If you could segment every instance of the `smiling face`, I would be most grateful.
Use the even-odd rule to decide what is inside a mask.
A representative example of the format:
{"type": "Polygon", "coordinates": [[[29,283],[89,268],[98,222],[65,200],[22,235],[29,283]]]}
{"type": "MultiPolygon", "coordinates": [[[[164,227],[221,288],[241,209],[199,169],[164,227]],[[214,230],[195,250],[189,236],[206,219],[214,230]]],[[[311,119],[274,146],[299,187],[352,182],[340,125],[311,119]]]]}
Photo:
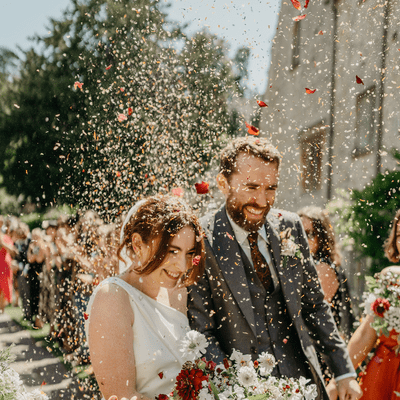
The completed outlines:
{"type": "MultiPolygon", "coordinates": [[[[184,275],[192,266],[193,258],[195,255],[195,233],[192,227],[186,226],[177,233],[169,243],[167,251],[167,255],[161,264],[154,271],[147,275],[143,275],[141,278],[151,285],[155,290],[156,286],[172,289],[180,282],[184,275]]],[[[153,253],[148,245],[143,255],[144,266],[148,262],[153,253]]]]}
{"type": "Polygon", "coordinates": [[[218,177],[218,185],[220,189],[225,195],[227,211],[233,221],[247,231],[257,231],[265,222],[267,214],[274,203],[278,184],[278,164],[271,162],[267,162],[258,157],[244,153],[240,153],[237,157],[235,171],[227,178],[220,174],[218,177]]]}

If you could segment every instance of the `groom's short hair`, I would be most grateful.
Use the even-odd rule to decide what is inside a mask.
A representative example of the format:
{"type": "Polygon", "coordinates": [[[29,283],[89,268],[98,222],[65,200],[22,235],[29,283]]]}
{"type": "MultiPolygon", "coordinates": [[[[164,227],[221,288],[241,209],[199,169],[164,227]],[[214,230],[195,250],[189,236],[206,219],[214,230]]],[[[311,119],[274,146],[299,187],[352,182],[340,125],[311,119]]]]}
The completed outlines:
{"type": "Polygon", "coordinates": [[[220,160],[220,173],[228,179],[232,173],[236,172],[236,160],[239,154],[244,153],[260,158],[268,163],[275,163],[279,169],[281,155],[268,139],[264,138],[252,137],[247,136],[245,137],[240,137],[235,139],[231,142],[221,151],[220,160]]]}

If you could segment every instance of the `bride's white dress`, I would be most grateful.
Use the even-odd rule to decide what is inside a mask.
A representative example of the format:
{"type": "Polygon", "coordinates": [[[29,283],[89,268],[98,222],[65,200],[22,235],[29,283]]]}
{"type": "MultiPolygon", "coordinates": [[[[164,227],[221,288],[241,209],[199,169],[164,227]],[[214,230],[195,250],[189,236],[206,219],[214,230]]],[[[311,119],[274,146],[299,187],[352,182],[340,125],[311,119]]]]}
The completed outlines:
{"type": "Polygon", "coordinates": [[[87,341],[91,341],[88,334],[90,319],[90,314],[94,299],[99,288],[107,284],[113,284],[119,286],[129,294],[130,302],[134,315],[133,333],[134,337],[133,345],[136,365],[136,390],[150,398],[154,398],[160,394],[168,394],[172,391],[176,377],[179,373],[183,363],[180,350],[180,341],[190,329],[187,317],[175,309],[160,303],[144,294],[121,279],[116,277],[110,277],[101,282],[92,295],[88,305],[87,312],[89,316],[86,322],[87,341]]]}

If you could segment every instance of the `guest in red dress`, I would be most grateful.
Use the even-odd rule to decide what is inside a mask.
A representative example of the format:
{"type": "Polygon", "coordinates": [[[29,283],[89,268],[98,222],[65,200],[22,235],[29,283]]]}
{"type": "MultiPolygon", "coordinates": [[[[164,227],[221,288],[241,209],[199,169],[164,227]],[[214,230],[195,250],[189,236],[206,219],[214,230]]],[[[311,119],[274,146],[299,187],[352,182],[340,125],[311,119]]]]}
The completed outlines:
{"type": "MultiPolygon", "coordinates": [[[[381,318],[386,318],[386,314],[391,307],[391,315],[400,315],[400,304],[398,300],[395,306],[392,301],[389,308],[389,303],[384,303],[384,290],[378,291],[374,297],[380,298],[370,305],[366,307],[367,315],[350,340],[347,347],[355,369],[363,362],[371,351],[375,348],[372,358],[368,363],[365,371],[361,374],[360,385],[363,391],[363,395],[360,400],[398,400],[399,396],[395,393],[400,393],[400,330],[394,318],[388,327],[386,334],[381,331],[377,332],[371,324],[375,322],[378,314],[381,318]],[[396,324],[396,330],[391,326],[396,324]]],[[[398,263],[400,259],[400,210],[398,210],[394,219],[389,237],[385,243],[385,254],[390,261],[398,263]]],[[[386,288],[400,286],[400,266],[391,266],[382,270],[378,278],[386,276],[389,271],[393,274],[389,284],[386,288]]],[[[335,399],[331,382],[328,389],[331,399],[335,399]]]]}
{"type": "Polygon", "coordinates": [[[4,313],[4,309],[7,304],[12,302],[12,279],[13,273],[11,267],[12,259],[11,255],[15,254],[14,246],[12,241],[10,237],[0,232],[0,313],[4,313]]]}

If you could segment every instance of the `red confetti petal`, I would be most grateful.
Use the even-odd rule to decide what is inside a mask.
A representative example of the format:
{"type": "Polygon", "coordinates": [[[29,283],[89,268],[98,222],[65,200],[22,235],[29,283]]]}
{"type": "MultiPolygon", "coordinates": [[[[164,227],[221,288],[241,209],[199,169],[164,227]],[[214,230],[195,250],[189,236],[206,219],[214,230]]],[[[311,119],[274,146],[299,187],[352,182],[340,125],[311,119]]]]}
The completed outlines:
{"type": "Polygon", "coordinates": [[[323,35],[323,31],[321,29],[318,33],[318,35],[323,35]]]}
{"type": "Polygon", "coordinates": [[[88,320],[89,316],[89,314],[85,312],[84,315],[84,319],[87,320],[88,320]]]}
{"type": "Polygon", "coordinates": [[[132,115],[133,111],[133,110],[130,106],[128,109],[128,116],[132,115]]]}
{"type": "Polygon", "coordinates": [[[74,89],[77,89],[78,88],[82,90],[83,83],[76,81],[74,84],[74,89]]]}
{"type": "Polygon", "coordinates": [[[286,339],[287,338],[283,339],[283,343],[285,344],[289,341],[286,339]]]}
{"type": "Polygon", "coordinates": [[[293,17],[294,22],[295,21],[298,21],[303,20],[306,16],[306,14],[302,15],[300,15],[296,17],[293,17]]]}
{"type": "Polygon", "coordinates": [[[123,121],[127,120],[127,116],[124,114],[119,114],[118,116],[118,120],[119,122],[123,122],[123,121]]]}
{"type": "Polygon", "coordinates": [[[210,184],[203,181],[200,183],[196,183],[195,186],[197,194],[207,194],[209,191],[209,185],[210,184]]]}
{"type": "Polygon", "coordinates": [[[158,376],[161,378],[159,379],[163,379],[164,375],[164,374],[165,373],[161,372],[159,374],[158,372],[158,376]]]}
{"type": "Polygon", "coordinates": [[[110,65],[106,67],[106,71],[107,70],[111,69],[112,65],[110,65]]]}
{"type": "Polygon", "coordinates": [[[315,93],[316,89],[313,89],[305,88],[307,94],[311,94],[315,93]]]}
{"type": "Polygon", "coordinates": [[[259,135],[259,129],[251,125],[249,125],[246,121],[245,123],[247,130],[248,128],[248,133],[252,135],[257,136],[259,135]]]}
{"type": "Polygon", "coordinates": [[[234,240],[233,236],[231,235],[227,232],[226,233],[227,237],[232,240],[234,240]]]}
{"type": "Polygon", "coordinates": [[[176,187],[171,190],[171,194],[178,197],[182,197],[184,196],[184,192],[183,188],[179,187],[176,187]]]}
{"type": "Polygon", "coordinates": [[[120,171],[116,171],[116,176],[119,177],[121,176],[121,172],[120,171]]]}
{"type": "Polygon", "coordinates": [[[41,385],[42,386],[46,385],[46,382],[44,380],[41,385]]]}
{"type": "Polygon", "coordinates": [[[302,9],[301,8],[301,3],[297,0],[291,0],[292,3],[295,9],[296,8],[298,10],[302,9]]]}
{"type": "Polygon", "coordinates": [[[260,100],[257,100],[257,104],[261,107],[268,107],[268,105],[264,102],[260,100]]]}
{"type": "Polygon", "coordinates": [[[358,76],[356,74],[356,80],[357,84],[361,84],[364,85],[364,83],[362,79],[358,76]]]}
{"type": "Polygon", "coordinates": [[[306,0],[305,3],[304,8],[308,8],[309,2],[311,0],[306,0]]]}

